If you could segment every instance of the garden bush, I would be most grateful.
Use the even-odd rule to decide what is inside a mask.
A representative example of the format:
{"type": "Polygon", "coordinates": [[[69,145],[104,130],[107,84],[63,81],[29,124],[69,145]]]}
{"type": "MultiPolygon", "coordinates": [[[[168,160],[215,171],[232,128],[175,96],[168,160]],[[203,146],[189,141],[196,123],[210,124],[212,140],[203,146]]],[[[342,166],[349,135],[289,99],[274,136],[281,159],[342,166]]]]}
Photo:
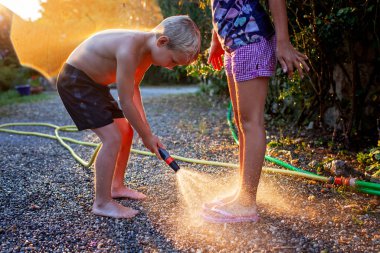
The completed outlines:
{"type": "Polygon", "coordinates": [[[6,91],[10,89],[14,88],[15,85],[22,84],[26,84],[28,78],[26,70],[18,65],[16,60],[11,58],[0,59],[0,91],[6,91]]]}
{"type": "MultiPolygon", "coordinates": [[[[360,149],[360,147],[377,145],[380,117],[380,35],[378,14],[380,5],[379,1],[369,0],[337,1],[287,0],[289,23],[289,29],[293,45],[308,56],[311,70],[303,80],[297,74],[290,80],[278,70],[276,76],[271,79],[266,108],[266,113],[271,115],[274,123],[279,122],[296,127],[314,126],[331,133],[333,147],[335,142],[343,143],[346,148],[360,149]]],[[[205,65],[207,57],[201,57],[202,62],[187,68],[192,76],[204,81],[209,89],[215,90],[215,93],[208,90],[208,94],[227,94],[219,91],[226,88],[225,81],[218,73],[205,65]]],[[[207,48],[210,38],[209,30],[211,27],[210,0],[192,1],[193,0],[175,2],[190,6],[197,4],[203,12],[202,24],[205,32],[202,38],[204,42],[203,48],[207,48]]],[[[171,2],[171,8],[180,8],[171,2]]]]}

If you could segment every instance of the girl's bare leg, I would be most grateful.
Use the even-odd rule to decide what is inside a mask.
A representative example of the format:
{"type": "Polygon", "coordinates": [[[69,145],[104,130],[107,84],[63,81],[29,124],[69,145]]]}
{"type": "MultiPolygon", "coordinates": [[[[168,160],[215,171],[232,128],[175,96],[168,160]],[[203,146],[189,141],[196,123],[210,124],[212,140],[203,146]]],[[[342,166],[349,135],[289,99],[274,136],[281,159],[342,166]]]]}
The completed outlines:
{"type": "MultiPolygon", "coordinates": [[[[237,98],[237,92],[238,88],[235,86],[237,85],[235,81],[234,80],[233,76],[228,76],[227,74],[228,85],[230,96],[232,103],[236,128],[238,131],[238,136],[240,137],[242,134],[240,129],[239,114],[237,98]]],[[[243,166],[243,153],[241,149],[242,145],[241,144],[241,140],[239,138],[239,172],[240,174],[243,166]]]]}
{"type": "Polygon", "coordinates": [[[239,113],[239,118],[242,135],[244,140],[243,151],[243,158],[244,156],[241,186],[241,191],[238,198],[241,203],[249,206],[256,205],[256,195],[266,150],[266,141],[264,115],[266,97],[267,93],[269,78],[265,77],[261,77],[249,81],[243,82],[238,84],[238,100],[240,115],[239,113]]]}
{"type": "Polygon", "coordinates": [[[129,123],[125,118],[118,118],[114,120],[121,134],[121,143],[119,151],[117,156],[117,160],[114,174],[112,183],[111,194],[112,198],[127,198],[141,200],[147,198],[144,194],[129,188],[124,184],[125,174],[130,154],[130,151],[133,138],[133,129],[129,123]]]}
{"type": "Polygon", "coordinates": [[[239,133],[240,149],[240,157],[242,160],[240,171],[240,190],[235,199],[230,202],[217,208],[238,215],[251,215],[256,214],[256,199],[257,191],[266,149],[266,140],[264,122],[264,110],[269,78],[265,77],[261,77],[255,79],[239,83],[235,86],[237,89],[237,103],[240,129],[239,133]]]}
{"type": "MultiPolygon", "coordinates": [[[[243,157],[242,146],[240,138],[241,134],[242,135],[239,124],[239,117],[237,99],[237,88],[233,76],[231,76],[227,75],[228,86],[229,90],[230,98],[232,103],[236,128],[238,130],[239,142],[239,173],[241,177],[241,173],[243,166],[243,157]]],[[[215,206],[216,205],[227,203],[234,199],[237,193],[238,192],[226,192],[226,196],[218,197],[216,201],[215,200],[209,203],[204,204],[206,208],[211,208],[215,206]]]]}
{"type": "Polygon", "coordinates": [[[117,158],[121,142],[119,130],[116,124],[113,123],[106,126],[99,128],[93,130],[101,140],[102,146],[97,156],[95,163],[95,200],[93,205],[92,212],[97,215],[106,216],[116,218],[132,218],[139,212],[131,208],[123,206],[113,200],[111,196],[111,186],[117,158]]]}

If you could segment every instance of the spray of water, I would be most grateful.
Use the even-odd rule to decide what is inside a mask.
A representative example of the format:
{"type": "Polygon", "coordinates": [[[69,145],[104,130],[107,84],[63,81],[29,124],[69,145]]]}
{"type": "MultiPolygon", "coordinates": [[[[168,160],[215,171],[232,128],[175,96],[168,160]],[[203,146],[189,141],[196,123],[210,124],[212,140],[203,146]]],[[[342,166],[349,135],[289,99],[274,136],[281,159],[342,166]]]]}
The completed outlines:
{"type": "MultiPolygon", "coordinates": [[[[180,202],[184,211],[185,219],[191,221],[192,225],[197,226],[197,227],[205,223],[200,216],[203,203],[212,201],[216,199],[223,199],[227,197],[232,196],[238,191],[238,173],[229,173],[217,176],[199,172],[190,169],[182,168],[177,174],[177,183],[180,202]]],[[[259,209],[266,209],[270,213],[276,213],[283,216],[305,215],[304,209],[302,208],[297,208],[299,202],[296,197],[289,194],[287,189],[284,188],[281,184],[263,176],[260,181],[257,198],[259,209]]],[[[313,212],[308,212],[306,215],[310,216],[313,216],[313,212]]]]}
{"type": "Polygon", "coordinates": [[[202,204],[206,202],[212,201],[215,196],[225,196],[232,195],[236,191],[237,179],[236,175],[223,176],[218,178],[213,175],[208,175],[204,173],[197,172],[193,170],[180,168],[182,169],[177,174],[177,181],[180,197],[179,199],[183,206],[185,219],[191,221],[192,225],[199,226],[204,223],[199,214],[202,208],[202,204]]]}
{"type": "Polygon", "coordinates": [[[271,236],[268,233],[268,225],[265,221],[267,217],[273,217],[279,222],[286,217],[308,216],[313,216],[310,211],[301,206],[307,196],[295,196],[293,191],[282,186],[277,178],[271,176],[263,175],[260,180],[257,199],[260,215],[263,219],[257,224],[252,223],[240,224],[211,224],[204,221],[200,214],[203,203],[233,195],[237,192],[239,184],[239,176],[236,170],[229,172],[213,174],[197,171],[193,169],[180,167],[182,168],[175,174],[176,179],[177,191],[172,191],[178,193],[178,203],[165,203],[165,211],[170,210],[171,216],[163,222],[159,222],[162,232],[176,244],[180,247],[191,247],[200,241],[208,243],[212,252],[212,246],[227,248],[233,248],[233,244],[239,241],[239,238],[252,238],[252,248],[256,247],[259,242],[265,244],[265,240],[271,240],[271,236]]]}

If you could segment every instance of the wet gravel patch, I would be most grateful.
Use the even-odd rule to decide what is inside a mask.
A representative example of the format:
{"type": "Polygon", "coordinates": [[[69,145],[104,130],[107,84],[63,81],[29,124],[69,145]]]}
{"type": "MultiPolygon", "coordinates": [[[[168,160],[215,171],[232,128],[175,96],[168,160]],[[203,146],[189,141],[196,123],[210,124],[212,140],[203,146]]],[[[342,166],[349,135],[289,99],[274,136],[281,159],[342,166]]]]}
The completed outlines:
{"type": "MultiPolygon", "coordinates": [[[[190,185],[186,196],[179,189],[177,176],[165,164],[153,157],[131,154],[125,181],[131,187],[145,193],[150,197],[145,201],[120,200],[123,204],[139,210],[140,214],[132,220],[114,219],[94,216],[90,212],[94,193],[93,184],[93,170],[81,167],[57,141],[39,137],[0,133],[0,252],[7,252],[376,252],[380,252],[379,199],[372,196],[345,191],[325,190],[322,184],[305,179],[275,175],[263,174],[259,191],[259,200],[261,221],[256,224],[208,224],[196,217],[201,201],[212,196],[217,192],[228,191],[236,175],[235,169],[178,162],[183,167],[197,175],[190,185]],[[186,204],[186,197],[190,199],[186,204]]],[[[144,104],[151,127],[172,154],[192,158],[237,163],[237,148],[232,139],[225,118],[227,104],[222,101],[215,101],[199,95],[177,95],[145,99],[144,104]]],[[[73,123],[56,95],[50,100],[34,103],[0,107],[0,124],[14,122],[44,122],[60,125],[69,125],[73,123]]],[[[86,141],[99,142],[90,130],[77,133],[63,133],[62,135],[86,141]]],[[[93,148],[72,145],[76,152],[87,161],[91,157],[93,148]]],[[[16,127],[20,130],[35,131],[53,134],[51,129],[43,127],[16,127]]],[[[133,148],[145,150],[136,137],[133,148]]]]}

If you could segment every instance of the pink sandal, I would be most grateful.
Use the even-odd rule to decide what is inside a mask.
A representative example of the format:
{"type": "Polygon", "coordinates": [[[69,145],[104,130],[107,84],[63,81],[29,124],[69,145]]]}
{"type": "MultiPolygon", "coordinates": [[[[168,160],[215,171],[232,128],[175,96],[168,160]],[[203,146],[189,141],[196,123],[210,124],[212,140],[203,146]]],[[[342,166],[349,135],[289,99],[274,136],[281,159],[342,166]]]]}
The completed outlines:
{"type": "Polygon", "coordinates": [[[259,221],[259,216],[256,214],[244,216],[235,215],[229,212],[219,209],[216,207],[212,207],[209,211],[205,211],[205,210],[201,212],[201,215],[204,220],[211,223],[230,223],[249,222],[253,222],[255,223],[259,221]]]}

